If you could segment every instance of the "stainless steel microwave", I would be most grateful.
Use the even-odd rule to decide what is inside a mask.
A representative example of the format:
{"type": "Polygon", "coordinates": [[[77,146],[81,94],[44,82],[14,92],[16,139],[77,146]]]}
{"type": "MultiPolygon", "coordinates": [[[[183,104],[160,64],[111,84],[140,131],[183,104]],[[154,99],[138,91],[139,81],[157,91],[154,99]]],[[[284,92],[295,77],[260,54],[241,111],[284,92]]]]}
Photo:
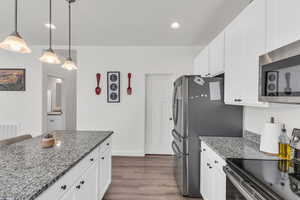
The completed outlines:
{"type": "Polygon", "coordinates": [[[300,41],[298,41],[280,48],[268,53],[261,56],[259,60],[260,64],[259,77],[259,100],[263,102],[284,103],[296,104],[300,104],[300,41]]]}

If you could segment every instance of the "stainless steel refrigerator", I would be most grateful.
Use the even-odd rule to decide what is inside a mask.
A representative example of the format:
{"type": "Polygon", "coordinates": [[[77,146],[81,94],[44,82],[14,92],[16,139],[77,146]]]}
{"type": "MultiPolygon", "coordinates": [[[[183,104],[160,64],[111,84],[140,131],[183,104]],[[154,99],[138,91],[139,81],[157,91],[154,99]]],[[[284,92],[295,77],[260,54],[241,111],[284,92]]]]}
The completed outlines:
{"type": "Polygon", "coordinates": [[[196,197],[200,197],[200,184],[206,184],[204,183],[200,183],[200,146],[199,136],[217,136],[242,137],[243,109],[241,106],[224,105],[224,78],[202,78],[199,76],[183,76],[174,81],[173,106],[173,114],[174,128],[172,132],[173,137],[172,148],[174,152],[174,172],[180,192],[183,196],[196,197]]]}

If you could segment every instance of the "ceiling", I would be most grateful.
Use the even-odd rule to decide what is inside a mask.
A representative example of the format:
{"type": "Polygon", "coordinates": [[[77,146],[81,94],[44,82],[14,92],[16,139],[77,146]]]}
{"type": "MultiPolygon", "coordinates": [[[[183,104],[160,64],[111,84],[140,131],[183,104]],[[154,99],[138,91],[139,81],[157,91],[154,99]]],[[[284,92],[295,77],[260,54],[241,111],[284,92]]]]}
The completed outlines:
{"type": "MultiPolygon", "coordinates": [[[[250,0],[77,0],[73,7],[73,44],[78,45],[96,46],[100,45],[127,46],[125,45],[136,46],[142,45],[149,46],[178,46],[193,45],[202,46],[207,44],[218,33],[248,4],[250,0]],[[170,24],[177,20],[181,25],[181,29],[175,30],[170,28],[170,24]]],[[[48,44],[48,34],[47,30],[43,25],[48,22],[48,0],[21,0],[19,3],[19,30],[22,36],[27,40],[30,45],[43,45],[48,44]]],[[[67,16],[68,16],[67,3],[65,0],[53,0],[53,22],[57,28],[54,32],[54,45],[66,45],[68,37],[67,27],[68,23],[67,16]]],[[[14,0],[1,0],[1,4],[0,11],[1,15],[0,22],[0,41],[13,30],[14,8],[14,0]]]]}

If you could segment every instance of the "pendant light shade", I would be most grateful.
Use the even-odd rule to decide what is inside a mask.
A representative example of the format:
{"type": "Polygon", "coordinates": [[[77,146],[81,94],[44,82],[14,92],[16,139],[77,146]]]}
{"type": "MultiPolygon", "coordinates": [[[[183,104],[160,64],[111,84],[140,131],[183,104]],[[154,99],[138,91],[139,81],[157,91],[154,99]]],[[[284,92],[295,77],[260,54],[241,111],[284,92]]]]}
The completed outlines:
{"type": "Polygon", "coordinates": [[[31,50],[27,45],[25,41],[20,35],[17,30],[18,20],[17,22],[18,14],[17,16],[18,10],[18,4],[17,0],[15,0],[15,31],[8,36],[4,41],[0,43],[0,48],[10,51],[26,54],[27,53],[31,53],[31,50]]]}
{"type": "Polygon", "coordinates": [[[62,66],[62,68],[72,71],[70,70],[78,70],[78,68],[75,63],[72,59],[71,54],[71,3],[73,3],[76,1],[74,0],[67,0],[68,4],[69,12],[69,50],[68,54],[69,52],[68,58],[67,58],[62,66]]]}
{"type": "Polygon", "coordinates": [[[60,64],[61,62],[57,55],[55,53],[52,49],[46,49],[48,50],[44,50],[43,55],[38,59],[42,62],[50,64],[60,64]]]}
{"type": "MultiPolygon", "coordinates": [[[[41,62],[51,64],[60,64],[61,62],[59,58],[55,52],[53,51],[52,46],[52,28],[50,25],[49,30],[49,49],[45,50],[44,50],[42,55],[39,59],[41,62]]],[[[49,0],[49,24],[52,24],[52,0],[49,0]]]]}
{"type": "Polygon", "coordinates": [[[77,70],[78,69],[76,65],[72,59],[71,58],[67,58],[62,66],[62,68],[66,69],[70,71],[73,70],[77,70]]]}

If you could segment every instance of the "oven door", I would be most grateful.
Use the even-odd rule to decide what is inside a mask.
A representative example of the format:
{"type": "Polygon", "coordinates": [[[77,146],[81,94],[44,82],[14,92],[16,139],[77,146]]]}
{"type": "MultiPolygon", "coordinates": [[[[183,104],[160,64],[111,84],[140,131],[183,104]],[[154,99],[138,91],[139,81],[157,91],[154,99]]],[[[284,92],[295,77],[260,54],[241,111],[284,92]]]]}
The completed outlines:
{"type": "Polygon", "coordinates": [[[224,166],[224,171],[226,174],[226,200],[275,200],[275,198],[273,198],[251,183],[251,181],[244,177],[243,177],[233,169],[228,166],[224,166]]]}

